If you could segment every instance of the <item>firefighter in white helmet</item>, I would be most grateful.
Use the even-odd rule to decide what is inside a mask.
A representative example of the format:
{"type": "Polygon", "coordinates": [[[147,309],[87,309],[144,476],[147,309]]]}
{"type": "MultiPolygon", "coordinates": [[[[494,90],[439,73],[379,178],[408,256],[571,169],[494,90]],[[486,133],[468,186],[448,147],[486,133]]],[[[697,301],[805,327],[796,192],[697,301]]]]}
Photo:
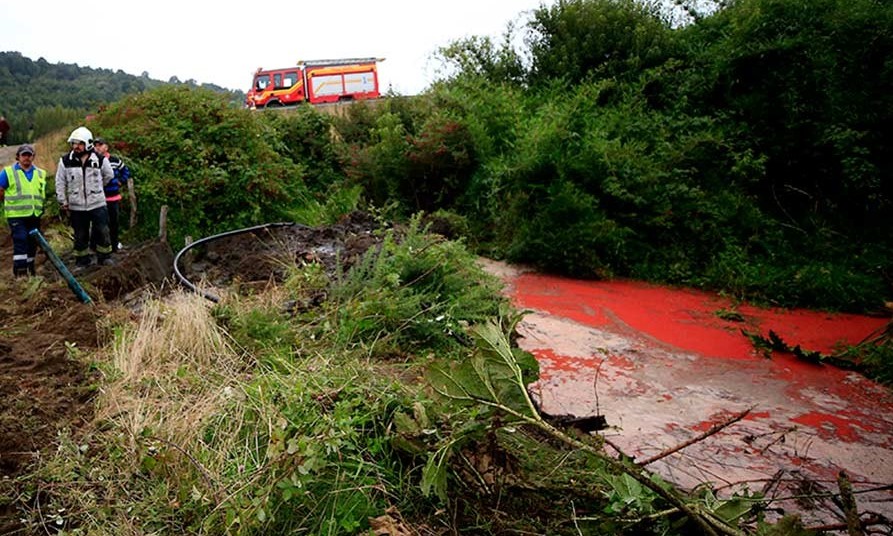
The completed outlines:
{"type": "Polygon", "coordinates": [[[91,226],[96,236],[96,250],[97,262],[104,265],[112,264],[111,255],[112,251],[108,222],[108,215],[104,191],[104,187],[115,175],[107,158],[93,150],[93,136],[90,130],[85,127],[79,127],[72,132],[68,139],[71,151],[61,156],[55,177],[56,196],[63,212],[69,216],[74,235],[74,254],[77,267],[83,268],[92,265],[90,246],[91,226]]]}

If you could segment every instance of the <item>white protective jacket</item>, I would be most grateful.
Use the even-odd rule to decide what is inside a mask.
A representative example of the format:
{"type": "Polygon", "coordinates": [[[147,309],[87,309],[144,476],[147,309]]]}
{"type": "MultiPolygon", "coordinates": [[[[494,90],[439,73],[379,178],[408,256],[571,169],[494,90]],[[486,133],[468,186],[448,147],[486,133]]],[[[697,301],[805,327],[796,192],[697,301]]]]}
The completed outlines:
{"type": "Polygon", "coordinates": [[[82,162],[80,158],[71,152],[61,157],[56,172],[55,179],[56,197],[61,206],[68,205],[69,210],[76,211],[88,211],[106,205],[104,187],[114,176],[113,170],[107,158],[99,155],[91,150],[88,154],[88,158],[82,162]]]}

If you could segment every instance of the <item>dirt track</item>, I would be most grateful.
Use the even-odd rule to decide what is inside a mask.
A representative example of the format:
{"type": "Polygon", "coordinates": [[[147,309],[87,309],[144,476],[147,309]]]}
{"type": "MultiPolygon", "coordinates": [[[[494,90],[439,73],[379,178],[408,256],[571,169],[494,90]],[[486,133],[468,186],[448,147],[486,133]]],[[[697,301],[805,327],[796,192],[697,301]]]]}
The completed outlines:
{"type": "MultiPolygon", "coordinates": [[[[0,324],[0,479],[10,479],[22,473],[46,451],[55,448],[59,431],[70,431],[76,440],[78,432],[92,417],[93,380],[84,361],[76,358],[82,353],[93,351],[109,341],[112,323],[126,319],[130,313],[120,305],[130,291],[158,284],[169,274],[173,257],[167,244],[151,243],[116,256],[116,266],[93,268],[78,278],[95,302],[91,305],[82,304],[41,253],[37,258],[38,278],[13,279],[11,265],[12,249],[9,234],[5,229],[0,242],[0,324]]],[[[0,502],[0,534],[13,533],[18,527],[15,506],[0,502]]]]}
{"type": "MultiPolygon", "coordinates": [[[[11,276],[11,246],[7,231],[0,252],[0,268],[3,274],[0,284],[0,478],[14,477],[39,457],[42,449],[52,448],[59,430],[79,428],[92,417],[90,382],[84,365],[70,358],[70,352],[91,350],[98,347],[97,319],[103,314],[104,307],[89,307],[80,303],[66,287],[53,286],[33,287],[28,279],[13,280],[11,276]]],[[[10,533],[17,527],[14,506],[0,502],[0,534],[10,533]]]]}
{"type": "Polygon", "coordinates": [[[12,163],[15,159],[15,152],[18,146],[7,146],[3,147],[0,147],[0,165],[4,166],[12,163]]]}

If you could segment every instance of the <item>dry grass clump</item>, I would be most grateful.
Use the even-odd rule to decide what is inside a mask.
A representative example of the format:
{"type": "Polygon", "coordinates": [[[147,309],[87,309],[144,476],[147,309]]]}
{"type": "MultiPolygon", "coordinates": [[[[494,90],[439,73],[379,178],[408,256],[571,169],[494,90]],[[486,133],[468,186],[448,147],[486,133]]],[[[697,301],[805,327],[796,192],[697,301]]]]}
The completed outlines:
{"type": "Polygon", "coordinates": [[[238,388],[243,361],[211,316],[207,301],[197,295],[178,292],[165,302],[157,301],[147,303],[138,323],[125,329],[112,348],[109,373],[112,378],[102,390],[97,403],[97,414],[100,419],[114,420],[130,437],[132,442],[148,433],[160,436],[164,440],[184,447],[193,443],[207,418],[217,413],[238,388]]]}

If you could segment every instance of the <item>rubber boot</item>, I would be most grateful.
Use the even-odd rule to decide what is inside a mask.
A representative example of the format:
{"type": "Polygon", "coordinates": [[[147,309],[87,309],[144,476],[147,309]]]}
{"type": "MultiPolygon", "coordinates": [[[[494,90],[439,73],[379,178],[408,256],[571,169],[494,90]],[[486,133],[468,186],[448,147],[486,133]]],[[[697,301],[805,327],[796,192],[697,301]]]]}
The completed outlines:
{"type": "Polygon", "coordinates": [[[75,268],[82,271],[91,266],[92,262],[91,256],[87,255],[86,256],[76,257],[75,260],[75,268]]]}

